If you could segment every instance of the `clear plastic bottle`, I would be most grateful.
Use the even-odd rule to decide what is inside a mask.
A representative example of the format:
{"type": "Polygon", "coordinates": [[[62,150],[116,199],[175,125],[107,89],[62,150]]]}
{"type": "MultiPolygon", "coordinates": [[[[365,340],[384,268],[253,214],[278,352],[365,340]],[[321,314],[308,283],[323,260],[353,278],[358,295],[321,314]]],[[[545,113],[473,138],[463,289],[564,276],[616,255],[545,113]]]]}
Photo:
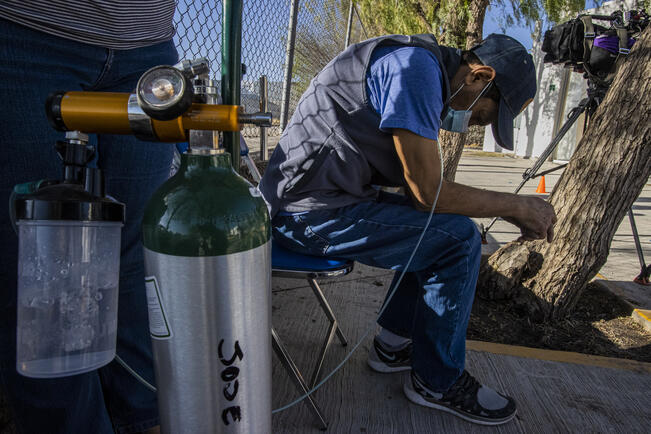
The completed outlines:
{"type": "Polygon", "coordinates": [[[108,363],[114,358],[116,344],[121,222],[105,221],[21,220],[17,222],[19,234],[18,293],[17,300],[17,355],[16,366],[19,373],[28,377],[45,378],[73,375],[96,369],[108,363]]]}

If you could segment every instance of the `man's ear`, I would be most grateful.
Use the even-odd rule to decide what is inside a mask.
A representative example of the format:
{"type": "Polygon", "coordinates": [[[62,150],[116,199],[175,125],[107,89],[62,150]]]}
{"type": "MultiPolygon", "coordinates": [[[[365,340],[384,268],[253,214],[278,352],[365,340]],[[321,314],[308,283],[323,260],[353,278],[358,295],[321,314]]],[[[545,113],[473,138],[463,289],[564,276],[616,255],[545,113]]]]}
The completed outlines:
{"type": "Polygon", "coordinates": [[[478,81],[481,81],[485,83],[494,80],[496,73],[492,67],[486,65],[470,64],[470,71],[466,74],[465,81],[464,79],[466,85],[471,85],[478,81]]]}

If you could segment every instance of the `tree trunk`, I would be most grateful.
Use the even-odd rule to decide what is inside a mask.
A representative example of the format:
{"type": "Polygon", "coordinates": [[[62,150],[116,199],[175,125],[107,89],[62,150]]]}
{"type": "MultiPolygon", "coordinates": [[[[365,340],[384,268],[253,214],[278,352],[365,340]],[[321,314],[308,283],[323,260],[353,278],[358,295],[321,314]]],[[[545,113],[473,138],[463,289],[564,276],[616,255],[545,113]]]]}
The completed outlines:
{"type": "MultiPolygon", "coordinates": [[[[489,4],[489,0],[471,0],[468,9],[467,22],[465,22],[457,16],[448,22],[446,26],[450,30],[444,34],[443,44],[452,44],[458,40],[461,33],[465,30],[465,48],[469,49],[473,47],[482,40],[483,26],[485,11],[489,4]]],[[[449,181],[454,181],[458,164],[467,141],[468,134],[453,133],[441,130],[439,136],[443,154],[444,174],[444,178],[449,181]]]]}
{"type": "Polygon", "coordinates": [[[457,167],[467,140],[467,133],[456,133],[440,129],[438,138],[441,144],[443,159],[443,165],[444,169],[443,176],[445,180],[454,181],[456,174],[457,167]]]}
{"type": "Polygon", "coordinates": [[[483,26],[486,10],[490,2],[489,0],[472,0],[469,5],[468,20],[466,27],[466,49],[470,49],[483,40],[483,26]]]}
{"type": "Polygon", "coordinates": [[[575,153],[551,195],[550,200],[556,211],[558,219],[554,242],[539,241],[507,244],[490,257],[482,268],[478,288],[480,296],[491,298],[516,298],[527,300],[525,305],[529,312],[538,314],[539,319],[558,319],[570,313],[586,284],[594,277],[606,260],[611,242],[619,224],[640,193],[651,172],[651,79],[651,26],[649,26],[628,56],[601,105],[597,110],[575,153]]]}

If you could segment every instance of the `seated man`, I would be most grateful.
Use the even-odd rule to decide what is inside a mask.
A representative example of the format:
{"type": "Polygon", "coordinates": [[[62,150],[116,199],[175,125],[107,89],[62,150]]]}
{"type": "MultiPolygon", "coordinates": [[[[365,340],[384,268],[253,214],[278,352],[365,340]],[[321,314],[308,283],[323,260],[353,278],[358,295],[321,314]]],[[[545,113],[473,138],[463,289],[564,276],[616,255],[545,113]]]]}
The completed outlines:
{"type": "MultiPolygon", "coordinates": [[[[473,422],[491,425],[503,423],[513,418],[517,409],[512,399],[480,384],[464,370],[466,330],[474,295],[480,260],[480,236],[470,217],[500,216],[520,227],[523,239],[551,239],[555,216],[553,208],[541,199],[477,189],[442,180],[440,157],[436,144],[439,128],[464,133],[469,125],[491,125],[498,144],[513,149],[513,119],[534,97],[536,86],[533,60],[520,43],[505,35],[492,35],[467,53],[438,45],[432,35],[392,35],[371,39],[349,47],[329,63],[313,80],[302,97],[271,159],[259,187],[271,210],[274,240],[288,248],[306,254],[349,258],[371,266],[402,271],[426,225],[440,183],[440,192],[433,217],[409,268],[377,321],[382,328],[369,355],[369,366],[379,372],[413,371],[403,389],[409,400],[421,405],[444,410],[473,422]],[[410,198],[378,191],[377,186],[404,186],[410,198]]],[[[396,272],[391,290],[402,273],[396,272]]]]}

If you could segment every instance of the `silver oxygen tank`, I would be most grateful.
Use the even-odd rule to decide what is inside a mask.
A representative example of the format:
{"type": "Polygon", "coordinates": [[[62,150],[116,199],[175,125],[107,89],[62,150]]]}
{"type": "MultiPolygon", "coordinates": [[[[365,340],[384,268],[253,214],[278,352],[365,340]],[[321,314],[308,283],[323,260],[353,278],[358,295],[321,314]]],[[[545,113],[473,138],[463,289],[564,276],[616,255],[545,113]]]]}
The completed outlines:
{"type": "Polygon", "coordinates": [[[147,292],[162,433],[178,434],[227,433],[271,433],[271,258],[270,223],[266,205],[255,188],[232,170],[230,155],[214,146],[216,139],[212,134],[191,134],[190,150],[182,156],[179,171],[153,195],[145,211],[143,227],[147,292]]]}

